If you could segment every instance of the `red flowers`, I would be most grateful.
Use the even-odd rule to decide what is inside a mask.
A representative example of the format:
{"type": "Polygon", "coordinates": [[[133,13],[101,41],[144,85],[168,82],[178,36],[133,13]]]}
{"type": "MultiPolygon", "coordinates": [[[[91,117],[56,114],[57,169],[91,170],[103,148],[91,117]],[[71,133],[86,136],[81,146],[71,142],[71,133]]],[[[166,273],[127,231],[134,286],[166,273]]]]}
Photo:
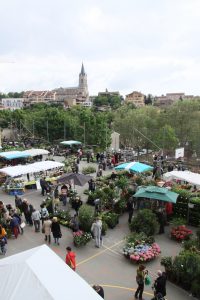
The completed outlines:
{"type": "Polygon", "coordinates": [[[183,225],[180,225],[182,226],[178,226],[174,228],[172,228],[171,233],[171,238],[172,238],[178,241],[188,240],[192,234],[192,231],[189,229],[185,227],[187,226],[183,225]]]}

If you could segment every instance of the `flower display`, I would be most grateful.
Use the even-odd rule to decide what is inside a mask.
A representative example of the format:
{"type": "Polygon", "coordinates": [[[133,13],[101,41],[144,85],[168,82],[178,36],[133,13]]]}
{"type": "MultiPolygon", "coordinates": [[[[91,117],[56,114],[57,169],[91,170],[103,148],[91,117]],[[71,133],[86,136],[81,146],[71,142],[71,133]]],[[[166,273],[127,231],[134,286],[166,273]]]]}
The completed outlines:
{"type": "Polygon", "coordinates": [[[192,234],[192,230],[188,229],[185,225],[180,225],[182,226],[178,226],[174,228],[172,228],[171,233],[171,238],[175,239],[175,240],[180,242],[184,240],[188,240],[193,233],[192,234]]]}
{"type": "Polygon", "coordinates": [[[86,245],[92,238],[92,237],[91,233],[81,231],[81,230],[78,231],[73,233],[74,243],[75,246],[79,246],[86,245]]]}
{"type": "Polygon", "coordinates": [[[132,240],[132,241],[127,243],[125,247],[123,248],[123,252],[124,256],[128,258],[132,261],[137,263],[150,261],[158,257],[161,252],[160,246],[156,243],[155,243],[151,237],[147,237],[143,234],[144,236],[142,238],[138,239],[139,236],[128,237],[128,241],[132,240]]]}

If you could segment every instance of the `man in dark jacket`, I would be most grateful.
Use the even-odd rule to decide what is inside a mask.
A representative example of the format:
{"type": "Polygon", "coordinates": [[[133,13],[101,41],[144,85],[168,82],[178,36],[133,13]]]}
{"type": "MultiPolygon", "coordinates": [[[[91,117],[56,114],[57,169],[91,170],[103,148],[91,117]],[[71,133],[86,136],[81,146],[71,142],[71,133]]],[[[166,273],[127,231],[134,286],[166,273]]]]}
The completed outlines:
{"type": "MultiPolygon", "coordinates": [[[[155,296],[159,295],[161,296],[162,294],[162,297],[166,296],[166,277],[165,273],[159,270],[157,273],[158,276],[157,279],[156,279],[154,284],[155,292],[154,291],[155,296]]],[[[152,300],[155,299],[154,297],[152,300]]]]}
{"type": "Polygon", "coordinates": [[[129,215],[128,222],[130,225],[131,222],[134,210],[134,203],[132,195],[128,200],[127,203],[127,208],[129,215]]]}

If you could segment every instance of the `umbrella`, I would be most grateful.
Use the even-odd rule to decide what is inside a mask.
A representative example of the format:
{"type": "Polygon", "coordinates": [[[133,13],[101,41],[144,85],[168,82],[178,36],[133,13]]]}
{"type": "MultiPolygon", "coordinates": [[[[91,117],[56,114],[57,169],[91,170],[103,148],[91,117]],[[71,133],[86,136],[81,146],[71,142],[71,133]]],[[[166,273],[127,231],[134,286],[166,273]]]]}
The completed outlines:
{"type": "Polygon", "coordinates": [[[125,163],[121,164],[116,167],[115,166],[115,170],[127,170],[129,171],[141,173],[146,171],[151,170],[154,168],[150,166],[139,162],[131,162],[129,163],[125,163]]]}
{"type": "Polygon", "coordinates": [[[170,191],[166,188],[154,186],[149,186],[147,187],[141,187],[134,195],[134,197],[141,198],[146,198],[159,200],[169,202],[176,203],[176,202],[178,195],[177,193],[170,191]]]}
{"type": "Polygon", "coordinates": [[[82,174],[78,173],[67,173],[69,174],[64,174],[56,181],[59,183],[65,183],[71,181],[69,180],[73,180],[74,181],[74,185],[82,186],[86,184],[91,178],[92,180],[92,176],[82,174]]]}
{"type": "Polygon", "coordinates": [[[81,142],[73,140],[68,140],[70,141],[65,141],[59,142],[64,145],[70,145],[68,146],[74,145],[78,145],[83,144],[81,142]]]}

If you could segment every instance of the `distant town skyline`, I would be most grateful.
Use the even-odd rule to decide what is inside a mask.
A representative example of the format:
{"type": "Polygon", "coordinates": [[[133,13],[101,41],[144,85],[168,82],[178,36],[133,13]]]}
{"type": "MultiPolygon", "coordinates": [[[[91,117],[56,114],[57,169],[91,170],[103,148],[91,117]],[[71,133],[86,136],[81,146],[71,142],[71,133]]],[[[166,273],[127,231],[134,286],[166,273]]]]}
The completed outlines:
{"type": "Polygon", "coordinates": [[[200,45],[199,35],[200,27],[200,20],[199,16],[200,6],[200,0],[151,0],[126,0],[122,2],[89,0],[82,1],[57,0],[29,1],[21,0],[19,5],[19,0],[8,0],[1,3],[1,21],[0,34],[1,38],[0,59],[0,92],[36,90],[51,90],[61,87],[77,86],[77,74],[83,61],[88,79],[88,86],[90,95],[95,95],[106,89],[113,91],[117,90],[124,96],[136,90],[146,94],[150,93],[154,95],[183,92],[187,94],[199,95],[200,45]]]}

